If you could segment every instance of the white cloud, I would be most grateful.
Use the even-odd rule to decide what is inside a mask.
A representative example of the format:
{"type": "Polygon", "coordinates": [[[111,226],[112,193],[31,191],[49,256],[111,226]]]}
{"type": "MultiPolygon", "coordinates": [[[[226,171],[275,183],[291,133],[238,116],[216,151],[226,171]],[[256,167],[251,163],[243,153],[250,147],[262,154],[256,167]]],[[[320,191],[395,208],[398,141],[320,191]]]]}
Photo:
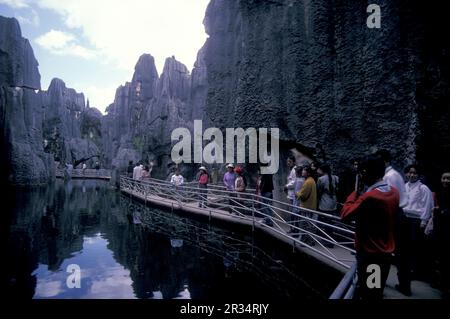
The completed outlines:
{"type": "Polygon", "coordinates": [[[113,298],[120,299],[124,298],[126,299],[131,297],[134,295],[132,287],[132,281],[130,277],[130,272],[121,266],[111,267],[106,269],[102,269],[102,273],[101,276],[97,276],[92,278],[92,284],[88,293],[84,298],[93,299],[109,299],[113,298]]]}
{"type": "Polygon", "coordinates": [[[27,24],[31,25],[35,27],[38,27],[40,23],[40,19],[39,16],[35,10],[31,9],[31,16],[29,17],[21,16],[17,16],[17,20],[21,23],[19,24],[27,24]]]}
{"type": "Polygon", "coordinates": [[[52,29],[48,32],[35,39],[35,42],[43,48],[48,50],[54,54],[61,55],[70,55],[80,57],[85,59],[89,59],[95,57],[95,52],[91,50],[81,46],[76,43],[76,39],[74,35],[69,33],[55,30],[52,29]]]}
{"type": "Polygon", "coordinates": [[[80,84],[75,87],[84,93],[85,97],[89,99],[90,106],[99,109],[102,113],[106,113],[105,112],[106,107],[114,101],[116,86],[105,87],[89,86],[85,87],[80,84]]]}
{"type": "Polygon", "coordinates": [[[0,0],[0,4],[4,4],[15,9],[27,8],[29,7],[27,3],[27,1],[23,0],[0,0]]]}
{"type": "Polygon", "coordinates": [[[71,44],[71,45],[67,47],[67,53],[72,55],[81,57],[85,59],[90,59],[96,56],[95,52],[91,50],[79,45],[71,44]]]}
{"type": "Polygon", "coordinates": [[[47,298],[54,297],[61,293],[62,292],[61,285],[61,280],[52,280],[51,278],[47,278],[47,279],[38,280],[36,287],[35,293],[35,297],[40,298],[47,298]]]}
{"type": "Polygon", "coordinates": [[[155,58],[158,70],[161,73],[165,58],[173,55],[191,69],[195,61],[197,52],[203,44],[206,38],[202,23],[206,7],[209,0],[134,0],[123,1],[95,0],[62,1],[58,0],[42,0],[37,4],[43,8],[51,9],[62,16],[67,27],[80,29],[84,37],[91,43],[106,62],[132,73],[139,56],[144,53],[151,53],[155,58]]]}
{"type": "Polygon", "coordinates": [[[36,43],[49,50],[61,49],[65,47],[71,42],[74,40],[74,36],[71,34],[60,31],[54,30],[53,29],[41,36],[36,39],[36,43]]]}

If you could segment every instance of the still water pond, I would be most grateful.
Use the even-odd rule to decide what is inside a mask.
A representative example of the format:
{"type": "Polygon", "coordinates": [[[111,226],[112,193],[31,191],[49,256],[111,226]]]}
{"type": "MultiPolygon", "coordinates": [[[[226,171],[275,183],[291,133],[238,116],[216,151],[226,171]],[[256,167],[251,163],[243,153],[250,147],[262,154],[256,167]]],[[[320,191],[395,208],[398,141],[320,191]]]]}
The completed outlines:
{"type": "Polygon", "coordinates": [[[7,270],[4,282],[7,293],[11,296],[26,298],[136,298],[159,299],[187,298],[209,300],[229,299],[244,300],[290,300],[326,298],[339,279],[338,275],[287,247],[262,236],[257,236],[249,229],[232,230],[228,225],[219,226],[143,205],[111,189],[106,181],[74,180],[65,183],[58,180],[54,185],[25,191],[14,189],[8,195],[6,233],[6,256],[7,270]],[[81,276],[78,282],[77,276],[67,271],[74,267],[79,267],[81,276]]]}

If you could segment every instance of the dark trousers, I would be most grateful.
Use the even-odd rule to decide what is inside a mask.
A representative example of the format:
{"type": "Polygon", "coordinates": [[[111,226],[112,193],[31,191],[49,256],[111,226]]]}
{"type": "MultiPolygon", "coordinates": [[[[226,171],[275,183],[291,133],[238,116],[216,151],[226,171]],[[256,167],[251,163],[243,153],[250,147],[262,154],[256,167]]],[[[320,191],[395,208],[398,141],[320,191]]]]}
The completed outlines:
{"type": "MultiPolygon", "coordinates": [[[[237,205],[236,199],[237,197],[236,193],[230,193],[228,194],[229,200],[228,198],[229,207],[228,209],[230,214],[234,213],[238,214],[231,208],[237,205]]],[[[227,191],[234,192],[234,190],[233,190],[229,190],[227,191]]]]}
{"type": "Polygon", "coordinates": [[[427,272],[427,268],[426,263],[429,258],[424,254],[425,250],[424,245],[425,241],[423,233],[420,228],[420,219],[410,218],[404,216],[402,210],[402,215],[398,217],[398,220],[396,230],[396,252],[395,254],[396,258],[395,262],[398,270],[398,276],[399,286],[405,291],[410,291],[411,287],[412,273],[423,275],[427,272]]]}
{"type": "Polygon", "coordinates": [[[439,270],[441,278],[440,286],[444,294],[443,297],[445,299],[450,299],[450,255],[449,251],[450,247],[450,212],[448,209],[443,213],[439,213],[436,217],[435,221],[436,243],[437,253],[439,265],[439,270]]]}
{"type": "Polygon", "coordinates": [[[273,216],[273,212],[272,208],[268,207],[267,205],[272,205],[273,199],[273,193],[271,192],[263,192],[262,194],[261,192],[262,199],[262,203],[266,205],[263,205],[262,204],[261,213],[265,214],[263,215],[264,217],[265,223],[269,225],[269,226],[273,226],[273,223],[270,217],[273,216]]]}
{"type": "Polygon", "coordinates": [[[356,295],[356,299],[366,299],[370,300],[379,299],[383,299],[383,293],[388,276],[391,263],[391,254],[383,254],[385,253],[373,254],[358,252],[356,257],[357,259],[357,267],[358,281],[356,295]],[[374,276],[379,275],[380,275],[378,287],[372,287],[370,284],[374,282],[374,276]],[[368,269],[370,265],[378,265],[380,272],[378,273],[372,269],[368,269]]]}

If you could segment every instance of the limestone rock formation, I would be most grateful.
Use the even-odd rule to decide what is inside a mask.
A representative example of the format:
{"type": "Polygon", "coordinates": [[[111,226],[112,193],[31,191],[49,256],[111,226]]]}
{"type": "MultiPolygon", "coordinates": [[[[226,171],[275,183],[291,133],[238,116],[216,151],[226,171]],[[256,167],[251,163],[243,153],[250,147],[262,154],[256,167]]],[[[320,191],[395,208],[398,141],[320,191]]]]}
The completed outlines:
{"type": "Polygon", "coordinates": [[[153,57],[149,54],[143,54],[136,65],[132,82],[128,82],[116,90],[115,101],[106,109],[107,115],[103,118],[102,125],[103,143],[105,146],[105,158],[107,163],[117,168],[123,169],[128,165],[128,161],[132,161],[136,162],[141,159],[145,142],[142,134],[146,129],[144,124],[148,110],[154,100],[158,77],[153,57]]]}
{"type": "Polygon", "coordinates": [[[14,18],[6,18],[0,16],[0,39],[1,43],[0,66],[0,83],[15,87],[26,87],[35,90],[40,90],[40,75],[38,69],[38,63],[35,58],[32,48],[28,40],[22,37],[21,31],[18,21],[14,18]]]}
{"type": "Polygon", "coordinates": [[[197,59],[195,63],[192,71],[191,80],[191,84],[190,99],[189,108],[187,112],[187,119],[191,122],[197,119],[204,119],[204,111],[208,90],[208,86],[207,71],[205,62],[204,57],[205,53],[205,49],[204,47],[199,50],[197,55],[197,59]]]}
{"type": "Polygon", "coordinates": [[[43,114],[42,102],[40,94],[34,91],[40,89],[40,75],[38,69],[38,65],[28,40],[22,38],[20,27],[16,19],[0,17],[0,125],[1,129],[0,138],[0,159],[1,181],[14,185],[35,185],[49,182],[54,174],[54,170],[52,156],[44,152],[43,145],[44,145],[42,128],[43,114]]]}
{"type": "Polygon", "coordinates": [[[62,80],[56,78],[51,81],[48,91],[42,92],[45,118],[43,123],[45,143],[47,152],[53,154],[56,160],[62,163],[76,164],[85,159],[91,159],[90,166],[93,166],[93,162],[101,160],[101,113],[97,109],[85,107],[85,99],[83,93],[77,93],[74,89],[68,88],[62,80]]]}
{"type": "Polygon", "coordinates": [[[207,90],[206,77],[206,71],[200,53],[191,77],[187,68],[173,57],[166,59],[162,75],[158,77],[153,58],[150,54],[144,54],[139,58],[132,81],[125,84],[117,89],[114,103],[108,107],[107,114],[103,120],[103,136],[106,157],[112,166],[123,169],[127,166],[129,161],[135,162],[142,160],[148,163],[153,162],[155,165],[153,175],[162,178],[166,177],[170,166],[171,136],[172,130],[178,127],[192,128],[193,118],[201,119],[207,90]]]}
{"type": "Polygon", "coordinates": [[[381,9],[382,20],[380,29],[367,28],[367,3],[359,1],[247,0],[236,1],[212,0],[207,10],[204,23],[209,37],[205,46],[205,59],[209,89],[206,104],[206,114],[217,127],[280,127],[284,152],[294,146],[308,156],[323,161],[330,161],[338,171],[348,165],[351,158],[363,155],[379,148],[391,148],[398,167],[417,160],[429,166],[429,171],[442,169],[450,155],[449,126],[450,121],[449,84],[449,43],[444,40],[445,20],[444,7],[409,1],[399,2],[383,0],[377,1],[381,9]]]}

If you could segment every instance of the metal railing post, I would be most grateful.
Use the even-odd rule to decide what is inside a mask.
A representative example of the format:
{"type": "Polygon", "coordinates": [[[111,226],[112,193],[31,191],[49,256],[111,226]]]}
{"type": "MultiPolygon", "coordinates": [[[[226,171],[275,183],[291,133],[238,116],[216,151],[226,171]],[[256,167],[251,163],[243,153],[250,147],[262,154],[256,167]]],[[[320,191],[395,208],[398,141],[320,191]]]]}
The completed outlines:
{"type": "Polygon", "coordinates": [[[255,230],[255,207],[253,199],[252,201],[252,232],[256,231],[255,230]]]}

